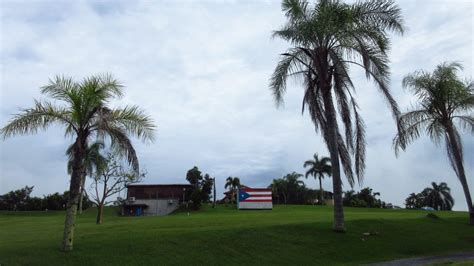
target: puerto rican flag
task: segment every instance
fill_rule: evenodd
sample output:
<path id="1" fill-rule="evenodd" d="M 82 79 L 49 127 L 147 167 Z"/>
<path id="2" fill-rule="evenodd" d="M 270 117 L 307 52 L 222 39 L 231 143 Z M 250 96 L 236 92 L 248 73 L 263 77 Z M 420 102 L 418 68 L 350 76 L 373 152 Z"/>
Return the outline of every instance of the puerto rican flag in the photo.
<path id="1" fill-rule="evenodd" d="M 238 209 L 272 209 L 272 190 L 265 188 L 240 188 L 238 195 Z"/>

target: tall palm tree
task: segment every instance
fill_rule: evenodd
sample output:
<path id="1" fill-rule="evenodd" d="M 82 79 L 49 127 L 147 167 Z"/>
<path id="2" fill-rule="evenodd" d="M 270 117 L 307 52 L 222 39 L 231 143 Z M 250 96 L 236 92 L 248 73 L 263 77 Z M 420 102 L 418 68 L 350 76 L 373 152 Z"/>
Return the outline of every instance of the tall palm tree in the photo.
<path id="1" fill-rule="evenodd" d="M 1 129 L 0 133 L 5 138 L 15 135 L 20 135 L 36 133 L 40 129 L 44 130 L 53 124 L 58 124 L 64 127 L 66 135 L 73 137 L 74 141 L 72 149 L 73 158 L 69 192 L 63 238 L 61 249 L 65 251 L 72 251 L 73 245 L 75 223 L 82 179 L 85 169 L 85 161 L 88 142 L 92 139 L 109 140 L 112 149 L 124 155 L 135 171 L 139 172 L 139 165 L 136 152 L 128 135 L 134 135 L 144 140 L 153 140 L 155 127 L 150 117 L 146 116 L 137 106 L 127 106 L 123 108 L 109 108 L 108 103 L 115 98 L 120 98 L 123 94 L 123 86 L 109 74 L 88 77 L 77 83 L 71 78 L 58 76 L 47 85 L 41 88 L 41 93 L 63 104 L 54 104 L 49 101 L 35 101 L 34 107 L 26 109 L 15 115 L 9 123 Z"/>
<path id="2" fill-rule="evenodd" d="M 80 193 L 78 210 L 79 214 L 82 214 L 83 197 L 86 192 L 85 189 L 85 185 L 86 177 L 88 176 L 92 177 L 95 172 L 100 172 L 106 165 L 106 158 L 99 151 L 104 148 L 104 143 L 100 142 L 95 142 L 87 147 L 85 154 L 84 163 L 84 171 L 82 175 L 81 184 L 81 191 Z M 70 145 L 65 154 L 69 157 L 68 166 L 68 174 L 72 174 L 72 169 L 74 158 L 73 149 L 74 145 Z"/>
<path id="3" fill-rule="evenodd" d="M 240 179 L 237 177 L 230 177 L 230 176 L 226 179 L 225 188 L 225 189 L 229 188 L 229 192 L 231 192 L 231 200 L 234 202 L 236 198 L 237 192 L 237 191 L 240 187 Z"/>
<path id="4" fill-rule="evenodd" d="M 353 94 L 355 89 L 349 74 L 349 66 L 361 67 L 365 72 L 367 78 L 373 80 L 389 104 L 396 119 L 399 113 L 398 107 L 388 88 L 389 79 L 388 54 L 390 40 L 387 32 L 391 31 L 402 34 L 404 30 L 400 8 L 390 0 L 375 0 L 361 1 L 351 4 L 346 4 L 338 0 L 319 0 L 313 6 L 302 0 L 283 0 L 282 7 L 288 22 L 280 29 L 274 32 L 272 36 L 281 38 L 291 43 L 292 47 L 282 54 L 281 62 L 279 61 L 271 78 L 270 86 L 277 104 L 281 104 L 286 90 L 286 81 L 291 75 L 303 84 L 305 90 L 302 105 L 302 113 L 307 108 L 317 131 L 321 132 L 330 154 L 332 166 L 334 201 L 334 231 L 345 232 L 342 198 L 342 183 L 340 169 L 341 164 L 350 185 L 355 185 L 352 160 L 354 160 L 355 173 L 359 182 L 362 180 L 365 167 L 365 125 L 359 113 L 357 104 Z M 342 134 L 336 117 L 339 112 L 345 134 Z"/>
<path id="5" fill-rule="evenodd" d="M 439 185 L 432 181 L 432 188 L 429 187 L 424 190 L 423 193 L 425 196 L 424 200 L 426 205 L 432 207 L 436 210 L 451 210 L 454 204 L 454 200 L 450 193 L 450 189 L 445 182 L 441 182 Z"/>
<path id="6" fill-rule="evenodd" d="M 444 140 L 448 157 L 453 168 L 463 188 L 469 212 L 470 220 L 470 224 L 474 226 L 474 210 L 463 163 L 463 149 L 460 135 L 457 126 L 459 126 L 472 134 L 474 133 L 474 116 L 471 114 L 474 107 L 474 83 L 471 81 L 463 82 L 457 76 L 457 71 L 463 68 L 459 63 L 442 63 L 436 67 L 433 73 L 429 73 L 422 71 L 415 72 L 406 76 L 403 81 L 403 86 L 411 90 L 417 97 L 419 102 L 415 109 L 404 114 L 399 118 L 399 122 L 403 127 L 399 132 L 394 139 L 395 151 L 397 155 L 399 149 L 405 150 L 408 144 L 412 142 L 420 136 L 423 130 L 437 144 Z"/>
<path id="7" fill-rule="evenodd" d="M 320 161 L 317 153 L 315 153 L 313 157 L 314 157 L 314 160 L 309 160 L 304 162 L 304 168 L 309 167 L 305 174 L 305 178 L 307 178 L 311 175 L 312 176 L 316 179 L 317 177 L 319 180 L 320 189 L 319 198 L 319 202 L 322 203 L 323 201 L 323 197 L 322 180 L 324 177 L 324 175 L 331 176 L 332 168 L 331 170 L 330 159 L 329 157 L 322 157 Z"/>

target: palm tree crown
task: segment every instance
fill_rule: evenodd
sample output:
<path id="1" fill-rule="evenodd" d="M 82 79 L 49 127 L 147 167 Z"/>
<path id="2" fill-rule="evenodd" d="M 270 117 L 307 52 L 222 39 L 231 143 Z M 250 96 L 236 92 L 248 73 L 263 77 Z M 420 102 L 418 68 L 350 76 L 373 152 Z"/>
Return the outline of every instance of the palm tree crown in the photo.
<path id="1" fill-rule="evenodd" d="M 439 184 L 434 183 L 436 182 L 432 182 L 432 188 L 428 187 L 422 192 L 425 196 L 425 204 L 432 207 L 436 210 L 451 210 L 454 204 L 454 200 L 450 193 L 450 189 L 444 181 Z"/>
<path id="2" fill-rule="evenodd" d="M 367 78 L 373 80 L 390 106 L 395 118 L 399 113 L 398 107 L 389 90 L 389 62 L 387 52 L 390 46 L 389 31 L 402 34 L 404 30 L 400 9 L 390 0 L 372 0 L 346 4 L 338 0 L 319 0 L 313 6 L 302 0 L 283 0 L 282 5 L 287 21 L 281 29 L 274 32 L 272 36 L 281 38 L 291 43 L 292 47 L 282 54 L 281 62 L 279 61 L 271 78 L 270 86 L 277 104 L 281 104 L 286 90 L 286 81 L 290 76 L 302 82 L 305 88 L 302 104 L 302 113 L 307 108 L 315 126 L 316 130 L 321 132 L 329 150 L 333 169 L 333 184 L 335 207 L 335 231 L 344 231 L 342 204 L 342 184 L 340 178 L 340 162 L 351 187 L 355 182 L 355 175 L 359 182 L 363 177 L 365 166 L 365 126 L 360 114 L 354 94 L 354 85 L 349 74 L 349 65 L 360 67 L 364 70 Z M 340 132 L 337 117 L 338 112 L 344 129 L 344 135 Z M 336 102 L 335 107 L 333 96 Z"/>
<path id="3" fill-rule="evenodd" d="M 33 108 L 25 109 L 20 113 L 15 115 L 11 121 L 0 130 L 0 134 L 5 138 L 15 135 L 22 135 L 35 133 L 41 129 L 45 129 L 55 123 L 64 126 L 66 135 L 75 137 L 70 153 L 71 163 L 71 176 L 65 226 L 61 250 L 70 251 L 73 247 L 75 220 L 80 193 L 81 181 L 86 169 L 85 161 L 89 141 L 94 138 L 100 141 L 109 140 L 111 148 L 126 158 L 136 172 L 139 172 L 139 165 L 135 150 L 128 135 L 133 135 L 144 140 L 153 140 L 155 127 L 150 117 L 146 116 L 137 106 L 127 106 L 123 108 L 110 108 L 108 105 L 112 99 L 123 97 L 123 86 L 109 74 L 88 77 L 77 83 L 71 78 L 58 76 L 47 85 L 41 88 L 41 93 L 63 104 L 36 100 Z"/>
<path id="4" fill-rule="evenodd" d="M 305 174 L 306 179 L 307 177 L 311 175 L 315 178 L 324 178 L 324 175 L 331 176 L 331 171 L 330 158 L 328 157 L 322 157 L 320 161 L 317 153 L 312 157 L 315 159 L 305 161 L 303 166 L 306 168 L 309 167 Z"/>
<path id="5" fill-rule="evenodd" d="M 330 158 L 328 157 L 322 157 L 320 161 L 317 154 L 318 153 L 314 154 L 314 160 L 311 160 L 305 161 L 303 166 L 306 168 L 309 167 L 305 174 L 306 179 L 307 177 L 311 175 L 312 176 L 319 179 L 320 188 L 319 199 L 319 203 L 323 202 L 324 195 L 323 197 L 322 180 L 325 175 L 330 176 L 331 176 L 332 171 L 330 163 Z"/>
<path id="6" fill-rule="evenodd" d="M 423 131 L 437 144 L 444 140 L 448 157 L 451 164 L 463 188 L 467 203 L 470 215 L 470 224 L 474 226 L 474 210 L 463 163 L 463 148 L 458 127 L 467 130 L 470 134 L 474 134 L 474 117 L 471 112 L 474 108 L 474 83 L 471 81 L 462 81 L 457 76 L 457 71 L 462 69 L 461 65 L 457 63 L 447 63 L 446 62 L 437 66 L 433 73 L 429 73 L 422 71 L 418 71 L 408 75 L 403 79 L 403 86 L 411 90 L 418 99 L 418 103 L 413 110 L 403 114 L 399 119 L 399 123 L 402 127 L 394 139 L 395 152 L 398 153 L 399 149 L 405 150 L 410 143 L 419 138 Z"/>

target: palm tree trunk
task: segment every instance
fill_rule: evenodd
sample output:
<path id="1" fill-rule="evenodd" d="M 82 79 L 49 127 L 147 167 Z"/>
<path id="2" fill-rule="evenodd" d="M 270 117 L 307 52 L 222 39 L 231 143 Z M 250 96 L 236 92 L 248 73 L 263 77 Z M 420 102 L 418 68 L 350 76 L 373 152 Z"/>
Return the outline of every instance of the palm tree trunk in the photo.
<path id="1" fill-rule="evenodd" d="M 81 141 L 81 138 L 77 137 L 75 145 L 73 167 L 71 176 L 69 192 L 69 196 L 67 204 L 66 216 L 63 237 L 61 248 L 62 251 L 73 251 L 73 245 L 75 225 L 78 204 L 80 193 L 80 189 L 83 170 L 83 166 L 82 159 L 84 155 L 85 140 Z"/>
<path id="2" fill-rule="evenodd" d="M 84 175 L 82 176 L 81 185 L 81 189 L 79 201 L 79 214 L 82 214 L 83 206 L 83 200 L 85 189 L 84 190 L 86 176 Z"/>
<path id="3" fill-rule="evenodd" d="M 337 124 L 336 115 L 332 99 L 330 88 L 330 84 L 325 86 L 323 97 L 326 121 L 326 128 L 324 136 L 326 141 L 327 146 L 330 154 L 331 162 L 332 166 L 334 206 L 334 213 L 333 230 L 337 232 L 345 232 L 344 217 L 343 207 L 342 188 L 342 181 L 340 175 L 340 165 L 338 148 L 337 137 Z"/>
<path id="4" fill-rule="evenodd" d="M 320 191 L 319 195 L 320 193 L 319 197 L 320 195 L 320 203 L 322 206 L 323 202 L 323 196 L 322 183 L 321 176 L 319 176 Z"/>
<path id="5" fill-rule="evenodd" d="M 474 208 L 472 202 L 472 200 L 467 181 L 463 165 L 461 150 L 458 144 L 453 128 L 452 123 L 449 123 L 447 127 L 448 138 L 450 139 L 451 146 L 454 159 L 457 170 L 457 174 L 462 186 L 464 192 L 469 213 L 469 224 L 474 226 Z"/>

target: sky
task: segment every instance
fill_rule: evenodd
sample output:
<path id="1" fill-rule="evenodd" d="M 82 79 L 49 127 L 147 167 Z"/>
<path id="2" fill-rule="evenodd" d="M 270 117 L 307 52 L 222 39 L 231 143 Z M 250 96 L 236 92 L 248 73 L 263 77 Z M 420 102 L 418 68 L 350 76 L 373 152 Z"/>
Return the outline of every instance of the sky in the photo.
<path id="1" fill-rule="evenodd" d="M 112 106 L 139 105 L 151 116 L 157 127 L 155 143 L 144 143 L 134 139 L 141 166 L 147 173 L 144 183 L 185 183 L 186 171 L 194 166 L 216 178 L 218 195 L 222 195 L 227 176 L 238 176 L 243 184 L 253 187 L 267 187 L 271 181 L 293 171 L 304 173 L 303 162 L 311 158 L 315 152 L 327 157 L 328 153 L 321 136 L 316 134 L 308 114 L 301 115 L 302 85 L 290 81 L 283 108 L 277 108 L 269 88 L 269 79 L 281 55 L 291 45 L 282 40 L 272 38 L 271 34 L 286 22 L 279 1 L 200 1 L 44 1 L 0 0 L 0 128 L 22 109 L 31 107 L 36 99 L 45 99 L 38 89 L 57 75 L 66 75 L 78 80 L 98 73 L 112 73 L 125 87 L 125 97 L 113 102 Z M 355 83 L 359 105 L 367 127 L 367 166 L 364 182 L 355 186 L 355 191 L 368 186 L 381 193 L 381 199 L 403 207 L 404 200 L 411 192 L 419 192 L 433 182 L 447 182 L 455 200 L 454 210 L 467 210 L 461 186 L 448 161 L 443 145 L 436 146 L 424 135 L 396 158 L 391 143 L 397 130 L 388 108 L 373 83 L 366 81 L 363 72 L 354 68 L 351 73 Z M 406 74 L 421 69 L 432 71 L 437 64 L 446 61 L 458 61 L 465 66 L 459 75 L 467 79 L 473 76 L 473 50 L 474 5 L 472 1 L 453 0 L 398 0 L 408 30 L 403 36 L 393 35 L 390 55 L 391 79 L 390 88 L 402 111 L 408 110 L 415 102 L 415 98 L 402 88 L 401 81 Z M 60 127 L 52 127 L 35 135 L 21 136 L 0 140 L 0 194 L 29 185 L 34 185 L 33 195 L 40 196 L 68 189 L 69 178 L 67 174 L 65 150 L 72 141 Z M 471 191 L 474 195 L 474 139 L 467 133 L 462 133 L 466 171 Z M 323 189 L 331 190 L 333 180 L 326 178 L 323 182 Z M 310 188 L 318 188 L 315 179 L 303 180 Z M 343 190 L 352 189 L 346 181 Z"/>

